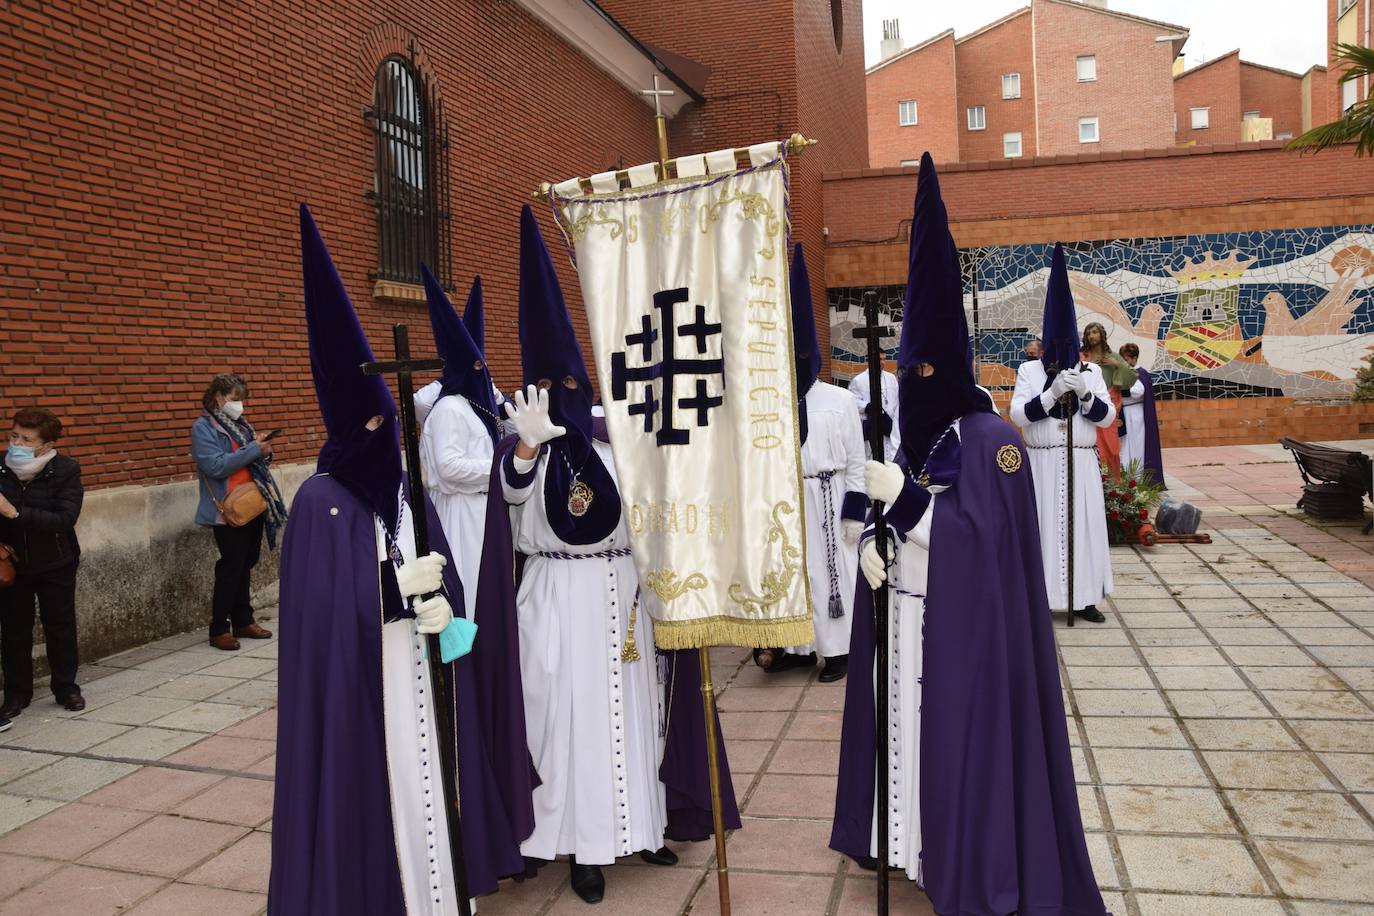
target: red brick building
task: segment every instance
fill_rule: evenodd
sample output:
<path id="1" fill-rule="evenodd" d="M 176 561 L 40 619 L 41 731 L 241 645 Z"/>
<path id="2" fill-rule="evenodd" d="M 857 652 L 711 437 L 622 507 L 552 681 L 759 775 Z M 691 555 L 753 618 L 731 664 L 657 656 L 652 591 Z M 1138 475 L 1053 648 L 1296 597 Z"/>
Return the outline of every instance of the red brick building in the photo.
<path id="1" fill-rule="evenodd" d="M 1174 101 L 1177 130 L 1176 139 L 1181 145 L 1249 142 L 1272 139 L 1289 140 L 1316 124 L 1328 121 L 1325 94 L 1327 69 L 1316 65 L 1304 75 L 1243 60 L 1238 49 L 1183 72 L 1174 78 Z"/>
<path id="2" fill-rule="evenodd" d="M 1317 118 L 1315 123 L 1320 124 L 1336 118 L 1357 101 L 1369 97 L 1372 83 L 1368 75 L 1344 84 L 1338 81 L 1343 69 L 1336 63 L 1335 50 L 1337 44 L 1350 44 L 1371 47 L 1371 20 L 1374 16 L 1369 0 L 1327 0 L 1328 65 L 1331 75 L 1326 87 L 1329 108 L 1325 119 Z"/>

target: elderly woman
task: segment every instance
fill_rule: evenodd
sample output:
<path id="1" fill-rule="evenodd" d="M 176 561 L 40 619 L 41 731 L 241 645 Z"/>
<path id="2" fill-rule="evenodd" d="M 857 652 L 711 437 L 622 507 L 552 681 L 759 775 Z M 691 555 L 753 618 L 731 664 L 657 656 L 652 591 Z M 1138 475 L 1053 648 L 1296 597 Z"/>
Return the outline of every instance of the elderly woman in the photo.
<path id="1" fill-rule="evenodd" d="M 68 710 L 80 711 L 87 705 L 76 683 L 78 652 L 75 606 L 76 580 L 80 550 L 75 528 L 84 497 L 78 462 L 56 451 L 63 424 L 52 414 L 39 408 L 24 408 L 15 415 L 8 447 L 0 464 L 0 542 L 13 548 L 16 575 L 13 585 L 0 590 L 0 654 L 3 658 L 4 697 L 0 712 L 0 731 L 30 703 L 33 691 L 33 639 L 36 601 L 44 632 L 54 700 Z"/>
<path id="2" fill-rule="evenodd" d="M 231 651 L 240 649 L 239 638 L 268 639 L 273 634 L 255 622 L 250 599 L 252 570 L 259 558 L 264 529 L 271 549 L 275 549 L 277 534 L 286 521 L 286 508 L 269 468 L 272 454 L 271 434 L 258 433 L 243 416 L 248 387 L 239 375 L 226 373 L 214 376 L 202 397 L 203 412 L 191 429 L 192 455 L 201 477 L 200 499 L 195 522 L 212 529 L 219 554 L 216 568 L 208 642 L 217 649 Z M 260 495 L 262 508 L 255 517 L 246 520 L 228 509 L 231 494 L 245 487 L 254 487 Z"/>

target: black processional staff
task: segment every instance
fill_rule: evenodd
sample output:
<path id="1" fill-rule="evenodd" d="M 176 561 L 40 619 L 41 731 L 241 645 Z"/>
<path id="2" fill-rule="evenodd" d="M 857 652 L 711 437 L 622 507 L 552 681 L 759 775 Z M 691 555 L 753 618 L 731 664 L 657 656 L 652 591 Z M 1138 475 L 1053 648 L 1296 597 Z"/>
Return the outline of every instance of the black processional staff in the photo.
<path id="1" fill-rule="evenodd" d="M 430 552 L 426 498 L 420 472 L 419 445 L 413 394 L 413 374 L 418 371 L 438 371 L 445 366 L 442 359 L 411 359 L 407 325 L 398 323 L 393 326 L 395 357 L 394 361 L 366 363 L 360 368 L 364 374 L 377 376 L 396 375 L 399 389 L 402 431 L 407 473 L 407 496 L 413 528 L 416 556 L 425 556 Z M 439 750 L 448 835 L 459 913 L 463 916 L 472 916 L 461 830 L 461 811 L 458 784 L 457 747 L 453 721 L 447 713 L 457 709 L 449 690 L 453 687 L 445 677 L 439 635 L 430 633 L 427 637 L 427 652 L 432 693 L 435 699 L 434 722 Z"/>
<path id="2" fill-rule="evenodd" d="M 1074 593 L 1075 559 L 1075 463 L 1074 428 L 1079 407 L 1078 396 L 1076 390 L 1069 390 L 1059 401 L 1065 415 L 1064 423 L 1066 432 L 1066 535 L 1067 569 L 1066 594 L 1068 613 L 1067 625 L 1072 628 L 1075 624 Z M 1086 369 L 1086 363 L 1080 363 L 1077 368 L 1080 372 Z"/>
<path id="3" fill-rule="evenodd" d="M 875 617 L 875 649 L 876 653 L 875 684 L 877 753 L 876 757 L 878 794 L 876 799 L 877 853 L 877 913 L 881 916 L 889 916 L 889 820 L 887 816 L 889 792 L 889 759 L 885 743 L 889 729 L 888 675 L 889 592 L 887 580 L 872 591 Z M 869 290 L 864 295 L 865 326 L 854 332 L 856 338 L 866 340 L 869 387 L 869 446 L 874 461 L 881 461 L 885 458 L 883 424 L 877 421 L 882 403 L 882 338 L 893 336 L 890 327 L 880 325 L 876 291 Z M 876 547 L 884 563 L 888 562 L 888 533 L 884 520 L 884 504 L 874 499 L 873 508 Z"/>

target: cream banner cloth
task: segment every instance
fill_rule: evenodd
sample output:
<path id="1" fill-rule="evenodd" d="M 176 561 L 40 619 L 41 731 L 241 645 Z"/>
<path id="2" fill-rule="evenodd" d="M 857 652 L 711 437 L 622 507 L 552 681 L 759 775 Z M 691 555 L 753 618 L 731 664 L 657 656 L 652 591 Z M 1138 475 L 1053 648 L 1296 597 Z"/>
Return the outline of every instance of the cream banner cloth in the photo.
<path id="1" fill-rule="evenodd" d="M 592 176 L 589 195 L 575 179 L 553 188 L 552 199 L 576 258 L 625 515 L 642 584 L 641 605 L 653 616 L 660 649 L 730 644 L 759 647 L 805 644 L 813 640 L 807 577 L 787 259 L 786 163 L 776 143 L 751 149 L 752 166 L 738 170 L 730 152 L 679 160 L 679 175 L 696 176 L 657 183 L 653 167 L 630 169 L 630 188 L 622 189 L 614 174 Z"/>

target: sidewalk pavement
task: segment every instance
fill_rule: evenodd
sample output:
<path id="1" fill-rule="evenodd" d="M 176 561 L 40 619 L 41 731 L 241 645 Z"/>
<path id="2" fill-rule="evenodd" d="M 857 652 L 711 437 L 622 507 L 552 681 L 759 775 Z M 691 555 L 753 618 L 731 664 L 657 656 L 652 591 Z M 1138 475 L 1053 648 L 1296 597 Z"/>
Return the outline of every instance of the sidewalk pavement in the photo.
<path id="1" fill-rule="evenodd" d="M 1119 916 L 1333 916 L 1374 912 L 1374 537 L 1359 536 L 1359 523 L 1315 525 L 1293 509 L 1301 483 L 1291 459 L 1277 446 L 1166 451 L 1172 494 L 1202 505 L 1213 545 L 1113 549 L 1116 590 L 1105 625 L 1057 626 L 1069 726 L 1089 847 L 1109 906 Z M 88 710 L 67 714 L 43 692 L 0 740 L 0 914 L 98 916 L 117 913 L 233 916 L 263 912 L 268 878 L 275 734 L 276 642 L 250 643 L 238 654 L 218 653 L 194 633 L 165 639 L 81 669 Z M 826 848 L 835 785 L 843 686 L 818 684 L 814 670 L 766 676 L 738 649 L 713 651 L 722 722 L 746 826 L 728 839 L 734 914 L 868 914 L 874 912 L 874 878 Z M 680 846 L 681 865 L 662 870 L 631 859 L 607 871 L 607 900 L 593 911 L 572 895 L 562 865 L 478 903 L 479 913 L 527 916 L 598 912 L 606 916 L 718 913 L 712 845 Z M 893 914 L 929 914 L 927 898 L 904 880 L 893 880 Z"/>

